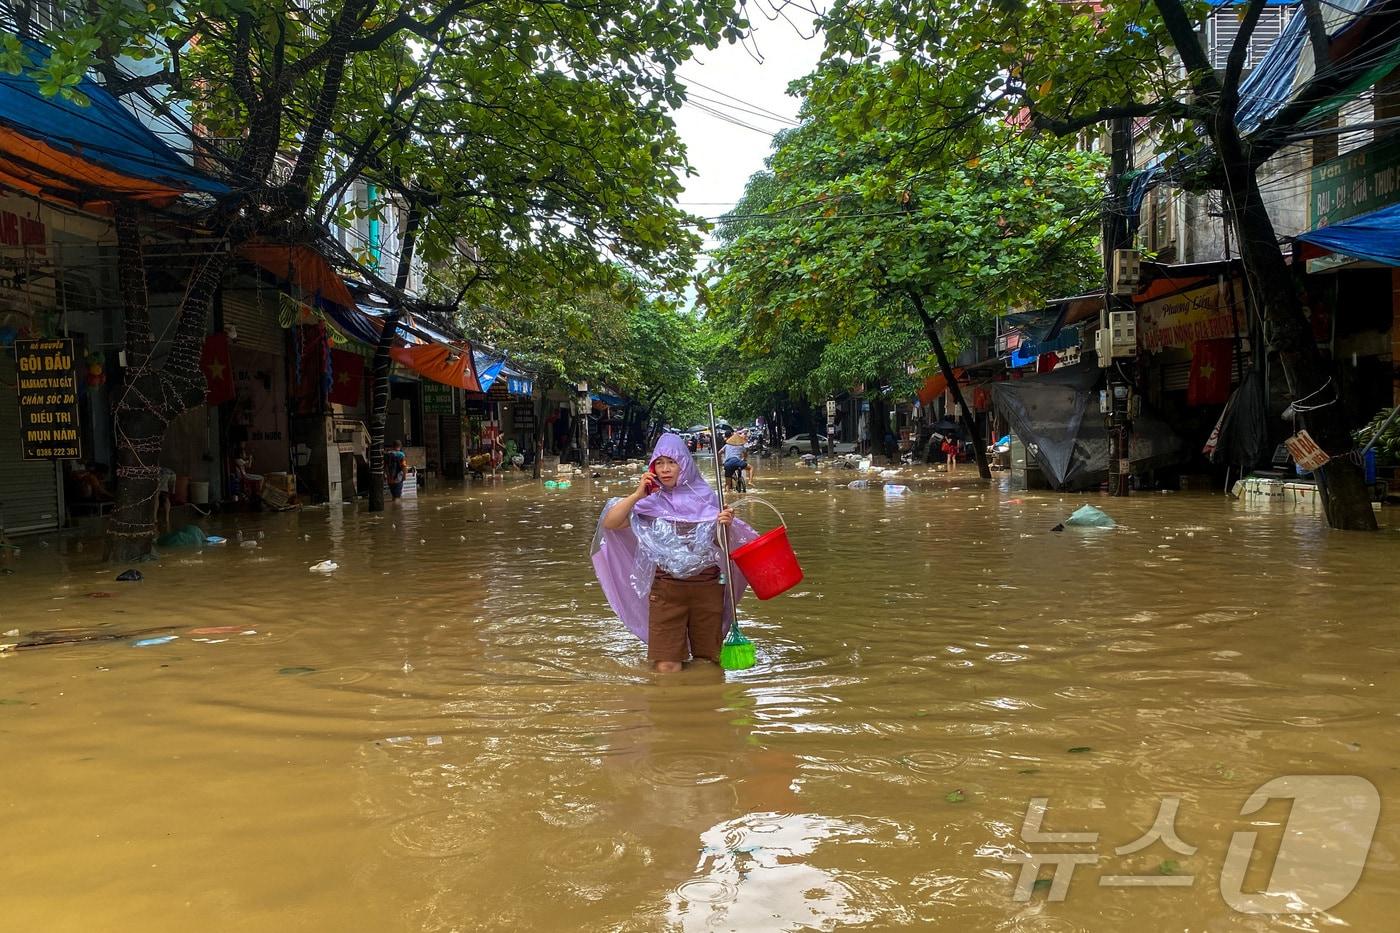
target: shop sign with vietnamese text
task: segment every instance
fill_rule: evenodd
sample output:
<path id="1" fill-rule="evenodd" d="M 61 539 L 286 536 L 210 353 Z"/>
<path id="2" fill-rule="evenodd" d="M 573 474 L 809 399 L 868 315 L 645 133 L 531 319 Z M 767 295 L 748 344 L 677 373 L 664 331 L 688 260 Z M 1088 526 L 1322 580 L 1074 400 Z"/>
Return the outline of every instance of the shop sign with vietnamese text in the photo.
<path id="1" fill-rule="evenodd" d="M 455 399 L 453 387 L 434 381 L 425 379 L 422 383 L 422 397 L 423 413 L 427 415 L 450 415 L 455 414 Z"/>
<path id="2" fill-rule="evenodd" d="M 1143 303 L 1138 310 L 1138 345 L 1147 352 L 1157 352 L 1166 347 L 1192 347 L 1197 341 L 1235 336 L 1236 321 L 1227 301 L 1222 300 L 1222 287 L 1217 281 L 1169 297 Z"/>
<path id="3" fill-rule="evenodd" d="M 1382 208 L 1400 200 L 1400 139 L 1388 138 L 1360 148 L 1314 167 L 1311 171 L 1309 227 L 1315 229 Z"/>
<path id="4" fill-rule="evenodd" d="M 23 458 L 27 460 L 81 459 L 79 423 L 77 375 L 73 363 L 73 341 L 69 339 L 15 340 L 18 395 Z"/>

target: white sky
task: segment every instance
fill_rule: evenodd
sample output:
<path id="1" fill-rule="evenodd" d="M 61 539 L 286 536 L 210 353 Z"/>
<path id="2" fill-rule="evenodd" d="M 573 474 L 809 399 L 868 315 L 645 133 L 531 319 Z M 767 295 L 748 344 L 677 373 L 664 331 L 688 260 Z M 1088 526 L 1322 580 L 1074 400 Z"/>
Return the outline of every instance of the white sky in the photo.
<path id="1" fill-rule="evenodd" d="M 683 180 L 686 188 L 679 204 L 690 213 L 711 218 L 730 210 L 742 195 L 748 177 L 760 169 L 770 151 L 771 133 L 793 124 L 769 115 L 795 120 L 801 101 L 786 94 L 788 83 L 813 71 L 821 51 L 821 38 L 806 40 L 798 33 L 811 34 L 810 15 L 792 16 L 797 28 L 782 19 L 769 23 L 750 3 L 749 14 L 757 20 L 752 38 L 741 44 L 724 43 L 714 51 L 703 50 L 678 70 L 681 80 L 687 85 L 689 100 L 674 118 L 696 175 Z M 739 126 L 725 120 L 738 121 L 758 130 Z M 724 114 L 724 118 L 705 112 L 706 108 Z"/>

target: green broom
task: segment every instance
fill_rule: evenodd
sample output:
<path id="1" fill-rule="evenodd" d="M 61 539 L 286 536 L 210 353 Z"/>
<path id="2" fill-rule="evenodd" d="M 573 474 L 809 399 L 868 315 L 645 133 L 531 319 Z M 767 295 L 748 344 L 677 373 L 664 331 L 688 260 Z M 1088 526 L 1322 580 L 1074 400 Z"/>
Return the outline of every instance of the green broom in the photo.
<path id="1" fill-rule="evenodd" d="M 739 627 L 737 609 L 731 588 L 732 572 L 727 526 L 720 526 L 720 537 L 725 556 L 725 573 L 722 581 L 734 615 L 729 631 L 720 651 L 719 663 L 723 670 L 746 670 L 756 665 L 754 644 L 742 634 Z M 714 455 L 717 494 L 721 510 L 725 507 L 724 495 L 725 489 L 720 456 L 720 448 L 713 403 L 709 407 L 711 434 L 711 449 Z"/>

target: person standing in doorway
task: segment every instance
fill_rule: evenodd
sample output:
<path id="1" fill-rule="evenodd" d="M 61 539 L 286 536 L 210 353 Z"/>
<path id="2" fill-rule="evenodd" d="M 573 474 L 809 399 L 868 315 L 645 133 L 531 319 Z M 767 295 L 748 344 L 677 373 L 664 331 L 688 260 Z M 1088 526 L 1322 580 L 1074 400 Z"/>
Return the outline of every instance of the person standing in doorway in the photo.
<path id="1" fill-rule="evenodd" d="M 402 497 L 406 468 L 406 455 L 402 448 L 402 441 L 397 440 L 383 453 L 384 463 L 384 474 L 392 499 L 397 500 Z"/>

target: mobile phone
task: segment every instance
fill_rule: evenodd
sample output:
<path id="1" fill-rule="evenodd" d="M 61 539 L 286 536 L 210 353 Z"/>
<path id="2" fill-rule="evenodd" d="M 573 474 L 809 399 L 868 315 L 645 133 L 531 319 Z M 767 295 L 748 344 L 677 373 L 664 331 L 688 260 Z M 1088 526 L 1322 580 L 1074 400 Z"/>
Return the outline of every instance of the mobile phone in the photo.
<path id="1" fill-rule="evenodd" d="M 645 490 L 648 495 L 655 492 L 660 488 L 657 482 L 647 477 L 645 484 Z"/>

